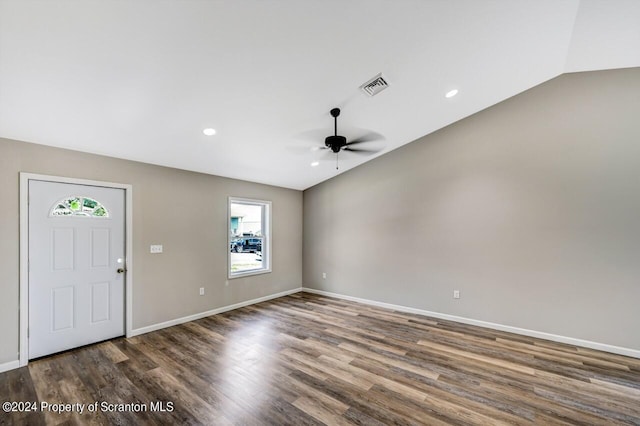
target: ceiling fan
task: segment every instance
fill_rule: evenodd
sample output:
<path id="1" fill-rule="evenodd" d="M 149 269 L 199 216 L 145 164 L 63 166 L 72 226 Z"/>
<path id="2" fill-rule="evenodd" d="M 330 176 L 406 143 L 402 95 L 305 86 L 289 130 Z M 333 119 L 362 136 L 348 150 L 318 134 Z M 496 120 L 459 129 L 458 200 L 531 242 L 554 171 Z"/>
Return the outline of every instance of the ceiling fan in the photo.
<path id="1" fill-rule="evenodd" d="M 334 119 L 334 135 L 328 136 L 325 139 L 325 146 L 320 147 L 317 149 L 328 149 L 336 154 L 336 169 L 338 169 L 338 154 L 342 151 L 351 152 L 361 154 L 372 154 L 381 151 L 378 149 L 368 149 L 353 147 L 355 145 L 367 142 L 371 142 L 382 138 L 380 135 L 372 132 L 368 134 L 350 141 L 347 141 L 346 137 L 337 134 L 337 119 L 341 111 L 339 108 L 334 108 L 329 112 Z"/>

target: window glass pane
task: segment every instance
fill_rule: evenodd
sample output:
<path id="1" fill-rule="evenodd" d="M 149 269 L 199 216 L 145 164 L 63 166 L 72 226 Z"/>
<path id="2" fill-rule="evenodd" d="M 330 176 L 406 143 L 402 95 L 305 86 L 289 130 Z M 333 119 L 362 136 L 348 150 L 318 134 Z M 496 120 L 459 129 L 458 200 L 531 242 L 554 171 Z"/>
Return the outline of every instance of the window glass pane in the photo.
<path id="1" fill-rule="evenodd" d="M 109 211 L 98 201 L 88 197 L 72 196 L 73 197 L 68 197 L 55 203 L 50 212 L 50 217 L 69 216 L 92 217 L 99 217 L 104 218 L 109 217 Z"/>
<path id="2" fill-rule="evenodd" d="M 248 201 L 236 201 L 231 198 L 229 206 L 229 270 L 230 276 L 246 273 L 252 273 L 268 270 L 266 250 L 268 246 L 266 240 L 268 232 L 265 231 L 268 203 Z"/>

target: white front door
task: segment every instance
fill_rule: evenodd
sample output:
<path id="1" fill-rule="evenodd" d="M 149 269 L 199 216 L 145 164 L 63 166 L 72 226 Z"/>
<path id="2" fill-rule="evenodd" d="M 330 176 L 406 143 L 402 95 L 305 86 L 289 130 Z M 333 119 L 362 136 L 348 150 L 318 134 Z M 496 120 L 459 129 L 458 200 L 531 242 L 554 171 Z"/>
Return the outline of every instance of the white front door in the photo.
<path id="1" fill-rule="evenodd" d="M 125 275 L 125 189 L 29 180 L 29 359 L 34 358 L 123 335 L 125 331 L 124 313 Z"/>

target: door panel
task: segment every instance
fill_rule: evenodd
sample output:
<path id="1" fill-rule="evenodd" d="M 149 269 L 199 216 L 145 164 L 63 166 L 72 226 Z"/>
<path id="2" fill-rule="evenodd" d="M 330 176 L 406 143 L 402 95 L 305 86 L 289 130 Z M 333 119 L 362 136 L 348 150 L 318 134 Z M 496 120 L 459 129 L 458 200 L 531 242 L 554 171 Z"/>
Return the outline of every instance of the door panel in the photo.
<path id="1" fill-rule="evenodd" d="M 103 228 L 95 228 L 91 230 L 91 265 L 93 268 L 100 267 L 108 267 L 110 264 L 109 260 L 110 256 L 110 233 L 109 229 Z"/>
<path id="2" fill-rule="evenodd" d="M 67 287 L 59 287 L 51 290 L 52 331 L 55 332 L 74 328 L 73 327 L 73 323 L 75 307 L 74 298 L 74 286 L 69 286 Z"/>
<path id="3" fill-rule="evenodd" d="M 66 270 L 74 270 L 74 254 L 75 250 L 74 243 L 74 230 L 71 228 L 53 228 L 52 231 L 52 250 L 51 248 L 52 258 L 53 270 L 57 271 Z"/>
<path id="4" fill-rule="evenodd" d="M 125 327 L 124 315 L 125 275 L 117 273 L 117 259 L 125 257 L 125 191 L 121 189 L 30 180 L 29 185 L 29 358 L 34 358 L 123 335 Z M 56 215 L 51 212 L 65 199 L 70 214 Z M 94 200 L 107 210 L 108 214 L 99 212 L 93 216 Z"/>
<path id="5" fill-rule="evenodd" d="M 109 308 L 110 294 L 110 286 L 108 282 L 103 282 L 101 283 L 95 283 L 91 285 L 91 322 L 95 323 L 109 320 L 110 306 Z"/>

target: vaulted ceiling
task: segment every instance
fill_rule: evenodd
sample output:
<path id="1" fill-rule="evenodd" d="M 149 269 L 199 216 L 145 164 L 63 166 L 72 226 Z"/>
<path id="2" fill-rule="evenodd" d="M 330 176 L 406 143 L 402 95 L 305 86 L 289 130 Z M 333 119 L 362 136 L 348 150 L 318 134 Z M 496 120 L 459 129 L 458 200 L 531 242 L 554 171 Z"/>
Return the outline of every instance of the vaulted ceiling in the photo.
<path id="1" fill-rule="evenodd" d="M 0 0 L 0 137 L 8 138 L 298 189 L 311 186 L 561 74 L 569 72 L 640 66 L 640 0 L 322 0 L 161 0 L 112 1 L 96 0 Z M 335 106 L 342 108 L 337 130 L 349 139 L 374 131 L 385 138 L 367 146 L 381 151 L 370 156 L 341 152 L 337 171 L 333 153 L 315 150 L 334 129 L 329 110 Z M 359 86 L 381 71 L 390 86 L 372 98 L 361 92 Z M 204 136 L 203 128 L 216 128 L 216 136 Z M 453 98 L 443 96 L 453 88 L 460 92 Z"/>

